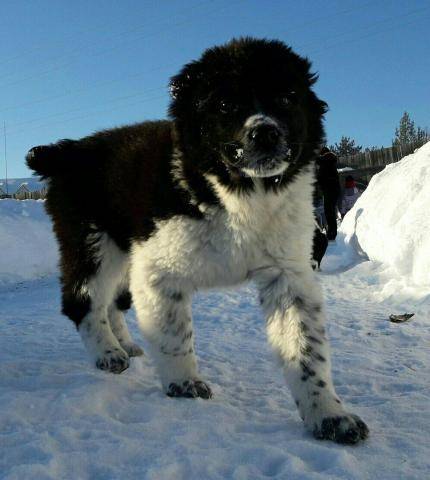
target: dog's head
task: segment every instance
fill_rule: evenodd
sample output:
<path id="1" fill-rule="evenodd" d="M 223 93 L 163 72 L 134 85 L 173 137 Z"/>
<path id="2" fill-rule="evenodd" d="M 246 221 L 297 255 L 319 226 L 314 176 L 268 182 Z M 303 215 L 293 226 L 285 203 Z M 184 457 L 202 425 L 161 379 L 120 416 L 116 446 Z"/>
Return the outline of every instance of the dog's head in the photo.
<path id="1" fill-rule="evenodd" d="M 203 171 L 231 177 L 272 177 L 289 171 L 293 173 L 312 160 L 315 152 L 323 140 L 322 118 L 327 105 L 318 99 L 310 88 L 317 78 L 309 72 L 310 62 L 296 54 L 282 42 L 246 38 L 232 41 L 225 45 L 207 50 L 198 61 L 187 64 L 178 75 L 172 78 L 170 87 L 172 96 L 170 114 L 174 121 L 181 150 Z"/>

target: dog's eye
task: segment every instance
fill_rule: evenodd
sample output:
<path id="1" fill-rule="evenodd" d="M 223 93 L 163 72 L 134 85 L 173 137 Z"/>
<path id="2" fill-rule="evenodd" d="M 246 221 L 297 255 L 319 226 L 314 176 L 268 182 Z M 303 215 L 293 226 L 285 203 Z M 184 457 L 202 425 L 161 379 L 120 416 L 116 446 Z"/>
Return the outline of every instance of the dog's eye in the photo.
<path id="1" fill-rule="evenodd" d="M 295 97 L 295 93 L 296 92 L 292 91 L 287 95 L 283 95 L 279 96 L 276 100 L 277 105 L 280 107 L 286 107 L 290 106 Z"/>
<path id="2" fill-rule="evenodd" d="M 195 106 L 198 111 L 203 110 L 207 102 L 205 100 L 199 99 L 195 101 Z"/>
<path id="3" fill-rule="evenodd" d="M 286 96 L 282 96 L 277 98 L 276 103 L 281 107 L 286 107 L 290 105 L 290 99 Z"/>
<path id="4" fill-rule="evenodd" d="M 219 104 L 219 109 L 220 113 L 225 114 L 232 114 L 237 112 L 238 108 L 237 106 L 225 100 L 221 100 Z"/>

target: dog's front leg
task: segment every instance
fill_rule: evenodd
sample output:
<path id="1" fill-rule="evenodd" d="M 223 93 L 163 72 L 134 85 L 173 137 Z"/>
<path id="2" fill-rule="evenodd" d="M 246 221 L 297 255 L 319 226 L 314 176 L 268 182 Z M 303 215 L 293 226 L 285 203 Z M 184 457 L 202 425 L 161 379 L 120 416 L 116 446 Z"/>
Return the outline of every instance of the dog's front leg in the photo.
<path id="1" fill-rule="evenodd" d="M 209 386 L 201 380 L 198 373 L 197 362 L 194 350 L 194 343 L 191 310 L 191 293 L 184 288 L 179 282 L 173 286 L 165 282 L 160 282 L 155 286 L 147 284 L 134 286 L 132 281 L 133 290 L 132 290 L 140 328 L 145 338 L 150 343 L 152 355 L 156 362 L 164 390 L 168 396 L 193 398 L 198 397 L 207 399 L 212 396 Z"/>
<path id="2" fill-rule="evenodd" d="M 340 443 L 355 443 L 368 435 L 368 428 L 359 417 L 346 412 L 334 389 L 331 376 L 329 348 L 325 333 L 322 295 L 311 271 L 295 272 L 286 272 L 279 268 L 269 268 L 260 272 L 256 279 L 260 294 L 260 301 L 266 317 L 268 338 L 283 366 L 287 382 L 306 427 L 311 430 L 316 438 L 333 440 Z"/>

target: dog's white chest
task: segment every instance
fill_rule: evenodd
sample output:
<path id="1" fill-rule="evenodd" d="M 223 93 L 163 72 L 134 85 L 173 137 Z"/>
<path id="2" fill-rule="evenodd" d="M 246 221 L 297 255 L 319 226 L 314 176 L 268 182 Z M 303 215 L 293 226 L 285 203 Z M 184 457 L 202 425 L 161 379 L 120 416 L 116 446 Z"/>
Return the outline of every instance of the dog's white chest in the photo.
<path id="1" fill-rule="evenodd" d="M 247 280 L 250 272 L 261 267 L 285 261 L 290 257 L 298 258 L 309 255 L 313 224 L 310 181 L 306 181 L 280 193 L 266 192 L 260 187 L 250 194 L 239 195 L 220 190 L 216 191 L 224 207 L 210 207 L 204 212 L 205 218 L 198 220 L 182 216 L 178 216 L 158 223 L 156 232 L 147 241 L 136 243 L 133 247 L 133 269 L 139 268 L 143 275 L 151 276 L 155 281 L 167 271 L 172 278 L 187 278 L 195 288 L 209 287 L 236 284 Z"/>

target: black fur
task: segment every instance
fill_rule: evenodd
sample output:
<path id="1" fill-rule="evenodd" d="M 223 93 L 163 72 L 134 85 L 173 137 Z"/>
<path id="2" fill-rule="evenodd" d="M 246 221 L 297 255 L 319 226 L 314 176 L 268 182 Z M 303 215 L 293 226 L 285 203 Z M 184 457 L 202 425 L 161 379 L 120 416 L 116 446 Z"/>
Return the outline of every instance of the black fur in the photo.
<path id="1" fill-rule="evenodd" d="M 205 382 L 201 381 L 195 381 L 191 382 L 187 381 L 181 386 L 175 383 L 171 383 L 168 388 L 167 395 L 171 397 L 176 397 L 195 398 L 200 397 L 206 399 L 212 398 L 212 392 L 209 386 Z"/>
<path id="2" fill-rule="evenodd" d="M 117 308 L 121 311 L 125 311 L 129 309 L 130 309 L 132 301 L 131 293 L 127 290 L 123 290 L 117 297 L 115 301 L 116 303 Z"/>
<path id="3" fill-rule="evenodd" d="M 328 241 L 327 237 L 323 231 L 317 226 L 314 231 L 313 244 L 313 249 L 312 253 L 313 259 L 318 269 L 320 269 L 320 265 L 328 246 Z"/>
<path id="4" fill-rule="evenodd" d="M 350 428 L 346 429 L 341 425 L 345 420 L 349 420 L 345 417 L 338 416 L 334 417 L 326 417 L 323 421 L 320 429 L 315 429 L 313 433 L 317 439 L 326 439 L 333 440 L 338 443 L 345 444 L 355 444 L 361 439 L 365 439 L 368 435 L 369 431 L 368 428 L 362 420 L 357 415 L 350 415 L 349 418 L 354 420 L 356 428 Z"/>

